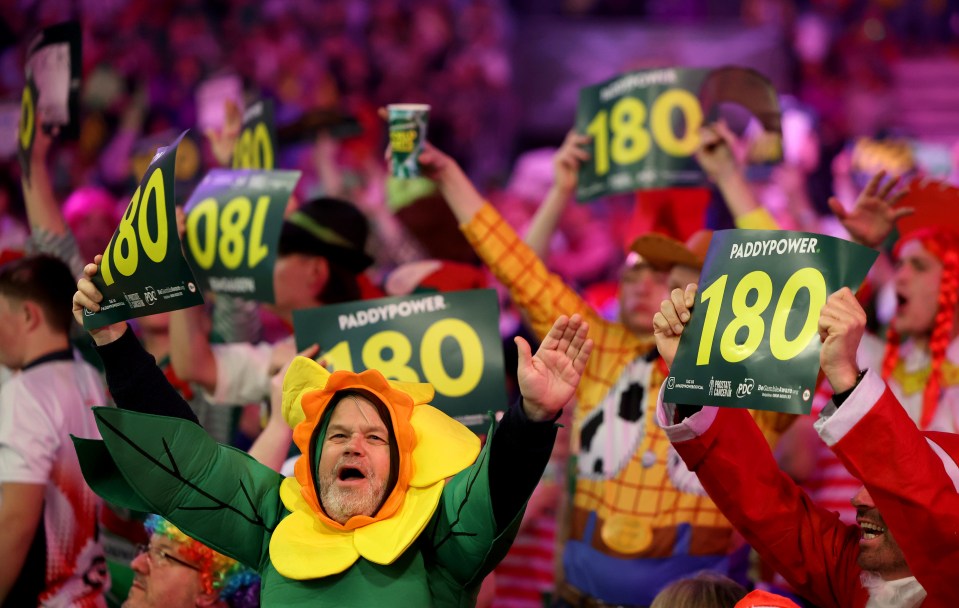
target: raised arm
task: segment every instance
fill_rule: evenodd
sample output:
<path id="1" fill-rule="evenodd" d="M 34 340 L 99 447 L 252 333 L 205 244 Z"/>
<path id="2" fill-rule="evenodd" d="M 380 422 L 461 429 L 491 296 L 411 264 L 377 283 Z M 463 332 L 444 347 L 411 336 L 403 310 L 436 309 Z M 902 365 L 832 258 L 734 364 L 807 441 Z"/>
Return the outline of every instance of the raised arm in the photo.
<path id="1" fill-rule="evenodd" d="M 21 179 L 24 195 L 26 211 L 31 230 L 44 230 L 55 235 L 61 235 L 69 233 L 69 228 L 66 223 L 52 188 L 52 183 L 47 165 L 47 156 L 52 144 L 53 136 L 45 132 L 41 125 L 42 120 L 35 120 L 35 138 L 29 161 L 30 167 L 30 174 L 29 179 L 25 173 Z"/>
<path id="2" fill-rule="evenodd" d="M 823 308 L 820 323 L 820 333 L 824 340 L 821 361 L 824 372 L 838 394 L 816 425 L 822 437 L 853 475 L 862 481 L 905 557 L 910 570 L 937 605 L 950 606 L 959 605 L 959 594 L 949 568 L 942 567 L 959 559 L 959 544 L 955 532 L 959 527 L 959 469 L 955 460 L 959 451 L 955 435 L 944 433 L 922 434 L 875 370 L 860 377 L 856 359 L 856 350 L 866 322 L 866 315 L 850 290 L 844 289 L 831 296 Z"/>
<path id="3" fill-rule="evenodd" d="M 203 304 L 189 308 L 170 312 L 169 332 L 170 336 L 170 361 L 174 371 L 180 379 L 200 385 L 209 394 L 216 394 L 218 374 L 217 362 L 209 338 L 210 321 Z"/>
<path id="4" fill-rule="evenodd" d="M 546 259 L 549 249 L 549 244 L 564 211 L 575 191 L 578 181 L 578 172 L 581 164 L 590 158 L 589 154 L 582 146 L 588 143 L 591 138 L 571 130 L 567 135 L 562 145 L 553 158 L 554 180 L 547 194 L 534 215 L 523 239 L 540 259 Z"/>
<path id="5" fill-rule="evenodd" d="M 592 341 L 586 338 L 588 327 L 578 315 L 558 318 L 534 357 L 523 338 L 516 339 L 519 352 L 518 375 L 523 398 L 521 406 L 510 409 L 473 465 L 453 478 L 443 492 L 440 516 L 426 532 L 436 545 L 437 557 L 455 579 L 465 586 L 478 585 L 504 555 L 521 521 L 525 504 L 542 475 L 550 455 L 556 432 L 554 421 L 573 395 L 592 349 Z"/>
<path id="6" fill-rule="evenodd" d="M 745 176 L 742 164 L 737 157 L 738 140 L 724 122 L 720 121 L 700 128 L 700 147 L 695 156 L 700 165 L 710 179 L 717 187 L 738 228 L 755 229 L 779 229 L 778 225 L 773 218 L 761 205 L 755 196 Z"/>
<path id="7" fill-rule="evenodd" d="M 292 429 L 283 417 L 282 406 L 282 390 L 284 377 L 292 362 L 292 356 L 281 369 L 273 375 L 271 380 L 270 403 L 270 413 L 266 424 L 248 451 L 257 461 L 279 472 L 287 458 L 292 440 Z M 314 344 L 296 355 L 313 359 L 319 351 L 319 346 Z"/>
<path id="8" fill-rule="evenodd" d="M 815 505 L 778 466 L 758 426 L 746 410 L 664 404 L 661 397 L 657 412 L 658 420 L 678 453 L 722 512 L 754 548 L 805 597 L 822 606 L 838 607 L 854 605 L 853 591 L 860 589 L 856 559 L 858 552 L 858 528 L 842 525 L 837 515 Z M 654 333 L 664 359 L 671 364 L 695 294 L 695 285 L 690 285 L 686 291 L 675 289 L 654 318 Z M 837 383 L 845 377 L 845 369 L 835 367 Z"/>
<path id="9" fill-rule="evenodd" d="M 97 351 L 104 363 L 108 387 L 118 407 L 135 411 L 181 418 L 199 424 L 195 414 L 177 390 L 169 382 L 152 357 L 143 347 L 126 323 L 115 323 L 89 332 L 97 346 Z M 73 297 L 73 311 L 75 319 L 82 326 L 84 310 L 98 311 L 103 297 L 91 279 L 97 273 L 102 256 L 97 255 L 94 262 L 84 267 L 84 274 L 78 283 L 78 290 Z"/>

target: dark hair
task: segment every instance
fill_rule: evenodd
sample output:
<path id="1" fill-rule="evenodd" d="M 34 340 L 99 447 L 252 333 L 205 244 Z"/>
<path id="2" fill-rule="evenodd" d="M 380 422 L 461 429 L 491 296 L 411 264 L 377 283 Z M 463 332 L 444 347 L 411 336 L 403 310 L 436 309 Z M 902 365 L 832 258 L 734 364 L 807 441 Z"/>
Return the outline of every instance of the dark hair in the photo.
<path id="1" fill-rule="evenodd" d="M 710 572 L 700 572 L 694 576 L 673 582 L 658 593 L 651 604 L 651 608 L 734 608 L 736 603 L 746 596 L 747 592 L 745 588 L 728 577 Z"/>
<path id="2" fill-rule="evenodd" d="M 76 289 L 74 279 L 67 265 L 53 256 L 42 254 L 25 257 L 5 264 L 0 269 L 0 295 L 18 300 L 35 302 L 41 307 L 47 325 L 56 331 L 65 334 L 69 334 L 73 320 L 72 309 L 72 299 Z"/>

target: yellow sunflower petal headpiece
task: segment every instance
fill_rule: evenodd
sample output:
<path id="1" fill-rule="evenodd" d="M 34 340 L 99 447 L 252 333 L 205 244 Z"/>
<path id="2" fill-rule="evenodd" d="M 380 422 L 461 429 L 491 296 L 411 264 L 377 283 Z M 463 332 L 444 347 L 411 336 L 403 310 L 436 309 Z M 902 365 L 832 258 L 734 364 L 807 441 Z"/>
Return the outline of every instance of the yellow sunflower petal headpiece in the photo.
<path id="1" fill-rule="evenodd" d="M 472 464 L 479 452 L 479 439 L 464 426 L 428 404 L 434 394 L 433 386 L 423 383 L 390 382 L 374 369 L 358 373 L 343 371 L 329 372 L 311 359 L 297 356 L 284 378 L 282 407 L 284 417 L 293 429 L 293 440 L 302 453 L 295 465 L 295 478 L 287 478 L 281 487 L 281 498 L 291 514 L 280 523 L 272 537 L 270 547 L 271 560 L 279 573 L 293 579 L 317 578 L 342 572 L 361 556 L 376 563 L 390 564 L 407 549 L 427 524 L 439 502 L 445 480 Z M 386 501 L 373 517 L 358 515 L 341 524 L 330 519 L 322 509 L 313 481 L 315 472 L 310 461 L 310 442 L 336 392 L 351 389 L 360 390 L 375 397 L 387 408 L 400 459 L 396 483 Z"/>

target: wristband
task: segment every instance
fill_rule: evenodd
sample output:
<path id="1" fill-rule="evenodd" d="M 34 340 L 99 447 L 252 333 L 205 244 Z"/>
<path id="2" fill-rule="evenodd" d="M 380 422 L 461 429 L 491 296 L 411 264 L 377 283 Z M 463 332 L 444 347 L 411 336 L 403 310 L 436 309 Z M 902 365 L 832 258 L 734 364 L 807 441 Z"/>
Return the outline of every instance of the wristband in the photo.
<path id="1" fill-rule="evenodd" d="M 868 370 L 860 370 L 854 385 L 850 388 L 840 393 L 833 394 L 833 401 L 836 407 L 841 406 L 844 401 L 850 396 L 852 392 L 859 384 Z"/>

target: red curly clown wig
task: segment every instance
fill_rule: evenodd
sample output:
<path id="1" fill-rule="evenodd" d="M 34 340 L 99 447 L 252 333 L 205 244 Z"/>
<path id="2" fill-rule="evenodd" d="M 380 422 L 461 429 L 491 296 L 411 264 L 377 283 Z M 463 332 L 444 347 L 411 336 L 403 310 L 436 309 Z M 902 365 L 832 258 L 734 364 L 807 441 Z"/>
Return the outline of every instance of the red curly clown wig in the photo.
<path id="1" fill-rule="evenodd" d="M 948 346 L 952 338 L 957 302 L 959 298 L 959 235 L 949 230 L 938 228 L 924 228 L 910 233 L 899 239 L 893 254 L 898 258 L 902 245 L 910 241 L 919 241 L 923 247 L 941 262 L 943 266 L 939 287 L 937 312 L 934 320 L 929 342 L 931 365 L 930 374 L 924 390 L 922 410 L 919 424 L 920 428 L 928 428 L 935 414 L 941 391 L 941 370 Z M 889 328 L 882 369 L 882 377 L 887 380 L 895 369 L 899 361 L 899 347 L 901 338 L 893 324 Z"/>

